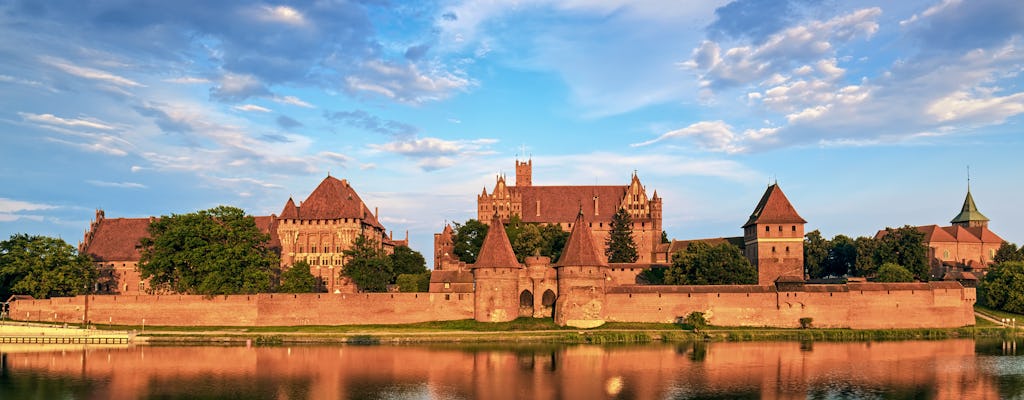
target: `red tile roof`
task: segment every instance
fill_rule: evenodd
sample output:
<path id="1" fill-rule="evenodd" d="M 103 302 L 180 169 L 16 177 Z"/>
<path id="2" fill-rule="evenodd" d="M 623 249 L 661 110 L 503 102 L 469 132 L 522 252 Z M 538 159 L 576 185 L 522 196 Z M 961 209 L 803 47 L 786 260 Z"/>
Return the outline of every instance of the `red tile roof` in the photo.
<path id="1" fill-rule="evenodd" d="M 748 220 L 743 226 L 745 228 L 754 224 L 779 223 L 798 223 L 802 224 L 806 222 L 796 211 L 777 184 L 773 184 L 768 187 L 755 209 Z"/>
<path id="2" fill-rule="evenodd" d="M 139 261 L 141 256 L 139 249 L 141 239 L 148 236 L 148 228 L 150 224 L 150 218 L 103 218 L 96 223 L 95 230 L 83 249 L 83 253 L 91 255 L 95 261 L 103 262 L 118 261 Z M 256 227 L 262 232 L 270 236 L 268 247 L 280 251 L 280 239 L 277 233 L 278 219 L 274 216 L 254 216 Z"/>
<path id="3" fill-rule="evenodd" d="M 572 230 L 568 239 L 565 247 L 556 265 L 560 267 L 571 266 L 607 266 L 608 262 L 600 247 L 595 244 L 593 236 L 588 223 L 584 219 L 582 213 L 578 213 L 573 223 Z"/>
<path id="4" fill-rule="evenodd" d="M 150 222 L 150 218 L 104 218 L 97 222 L 91 238 L 85 245 L 82 253 L 91 255 L 95 261 L 103 262 L 116 261 L 137 261 L 141 258 L 138 248 L 141 238 L 148 236 L 148 229 Z"/>
<path id="5" fill-rule="evenodd" d="M 925 226 L 918 226 L 914 228 L 925 235 L 923 239 L 924 243 L 941 242 L 956 242 L 956 238 L 944 229 L 936 225 L 929 225 Z M 887 231 L 881 230 L 876 237 L 880 238 Z"/>
<path id="6" fill-rule="evenodd" d="M 486 236 L 485 237 L 475 264 L 471 268 L 522 268 L 515 255 L 504 227 L 496 215 L 495 215 L 491 222 Z"/>
<path id="7" fill-rule="evenodd" d="M 982 242 L 987 243 L 1002 243 L 1004 240 L 999 236 L 990 230 L 986 227 L 969 227 L 965 229 L 969 232 L 976 237 L 980 238 Z"/>
<path id="8" fill-rule="evenodd" d="M 943 230 L 950 234 L 951 236 L 955 237 L 957 242 L 964 243 L 980 243 L 981 239 L 975 236 L 970 232 L 961 226 L 950 226 L 948 227 L 943 227 Z"/>
<path id="9" fill-rule="evenodd" d="M 329 220 L 345 218 L 353 218 L 360 219 L 373 226 L 383 229 L 383 227 L 347 181 L 327 176 L 300 206 L 296 207 L 290 198 L 281 215 L 281 219 L 321 220 Z"/>
<path id="10" fill-rule="evenodd" d="M 508 187 L 513 194 L 517 192 L 521 194 L 521 216 L 523 222 L 534 223 L 569 223 L 574 221 L 582 206 L 582 211 L 591 222 L 609 222 L 625 197 L 628 186 L 531 186 L 529 187 Z M 595 197 L 596 199 L 598 215 L 595 215 Z M 538 201 L 540 206 L 540 215 L 537 215 Z"/>

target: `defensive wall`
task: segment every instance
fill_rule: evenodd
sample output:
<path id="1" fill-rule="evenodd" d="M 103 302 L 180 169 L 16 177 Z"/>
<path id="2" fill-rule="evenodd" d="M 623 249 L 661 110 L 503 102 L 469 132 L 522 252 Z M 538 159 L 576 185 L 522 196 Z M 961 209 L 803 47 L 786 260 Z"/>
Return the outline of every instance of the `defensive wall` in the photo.
<path id="1" fill-rule="evenodd" d="M 718 326 L 799 327 L 801 318 L 812 318 L 814 327 L 866 329 L 915 328 L 950 328 L 974 325 L 973 305 L 976 298 L 975 289 L 961 286 L 958 282 L 932 282 L 928 283 L 851 283 L 843 285 L 806 285 L 785 290 L 771 286 L 739 285 L 704 286 L 622 286 L 609 288 L 603 303 L 604 320 L 623 322 L 674 322 L 695 311 L 703 312 L 710 323 Z M 12 319 L 54 322 L 80 322 L 85 318 L 92 322 L 128 325 L 201 326 L 272 326 L 412 323 L 430 321 L 470 319 L 474 317 L 474 295 L 470 293 L 362 293 L 358 294 L 269 294 L 204 297 L 192 295 L 148 295 L 130 296 L 96 295 L 86 296 L 40 300 L 18 300 L 11 304 Z"/>
<path id="2" fill-rule="evenodd" d="M 266 294 L 217 296 L 209 297 L 198 295 L 139 295 L 135 296 L 97 295 L 56 298 L 41 300 L 17 300 L 11 304 L 10 315 L 11 319 L 51 322 L 81 322 L 85 319 L 99 324 L 182 326 L 285 326 L 310 325 L 397 324 L 433 321 L 471 319 L 474 314 L 473 293 L 384 293 L 324 294 Z"/>
<path id="3" fill-rule="evenodd" d="M 964 287 L 955 281 L 922 283 L 855 283 L 831 285 L 808 285 L 787 290 L 770 286 L 736 285 L 704 286 L 629 286 L 611 288 L 606 295 L 606 321 L 629 322 L 673 322 L 695 311 L 703 312 L 710 324 L 721 326 L 780 327 L 799 328 L 801 318 L 813 318 L 813 327 L 865 329 L 919 328 L 949 328 L 966 326 L 975 324 L 973 305 L 976 299 L 976 289 Z"/>

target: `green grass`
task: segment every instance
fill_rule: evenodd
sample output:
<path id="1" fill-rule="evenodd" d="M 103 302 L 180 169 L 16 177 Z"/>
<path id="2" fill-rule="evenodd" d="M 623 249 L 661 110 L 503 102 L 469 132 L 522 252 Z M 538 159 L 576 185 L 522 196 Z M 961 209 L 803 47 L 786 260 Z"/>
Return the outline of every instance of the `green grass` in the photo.
<path id="1" fill-rule="evenodd" d="M 997 319 L 1011 318 L 1015 318 L 1021 326 L 1024 326 L 1024 315 L 1012 313 L 1000 310 L 990 308 L 976 304 L 974 307 L 977 312 L 993 317 Z"/>

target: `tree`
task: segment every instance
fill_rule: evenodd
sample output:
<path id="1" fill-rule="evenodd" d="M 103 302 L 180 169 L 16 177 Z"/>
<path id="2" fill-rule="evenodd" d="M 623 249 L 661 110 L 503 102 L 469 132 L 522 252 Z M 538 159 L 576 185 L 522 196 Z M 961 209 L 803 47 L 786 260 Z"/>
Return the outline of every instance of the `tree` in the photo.
<path id="1" fill-rule="evenodd" d="M 488 225 L 474 219 L 469 219 L 464 224 L 454 223 L 454 234 L 453 238 L 454 244 L 453 254 L 461 261 L 470 264 L 476 263 L 475 262 L 488 230 Z"/>
<path id="2" fill-rule="evenodd" d="M 7 240 L 0 242 L 0 301 L 4 301 L 13 294 L 27 294 L 39 299 L 58 296 L 70 296 L 89 293 L 98 278 L 97 268 L 88 255 L 80 254 L 70 245 L 60 239 L 43 236 L 32 236 L 25 234 L 14 234 Z"/>
<path id="3" fill-rule="evenodd" d="M 858 237 L 854 242 L 856 249 L 856 260 L 853 275 L 863 277 L 873 276 L 877 271 L 879 264 L 876 264 L 874 259 L 875 253 L 878 247 L 878 241 L 869 237 Z"/>
<path id="4" fill-rule="evenodd" d="M 668 237 L 667 233 L 668 232 L 663 230 L 661 233 L 661 242 L 662 244 L 669 243 L 671 242 Z"/>
<path id="5" fill-rule="evenodd" d="M 343 252 L 346 262 L 339 275 L 350 278 L 360 291 L 369 292 L 385 292 L 388 285 L 394 278 L 391 258 L 383 252 L 378 242 L 363 235 L 359 235 L 355 240 L 351 248 Z"/>
<path id="6" fill-rule="evenodd" d="M 825 270 L 827 275 L 836 276 L 842 276 L 851 274 L 855 271 L 857 259 L 857 247 L 854 240 L 844 235 L 837 235 L 831 240 Z"/>
<path id="7" fill-rule="evenodd" d="M 306 261 L 299 261 L 282 273 L 282 283 L 278 291 L 282 293 L 309 293 L 316 292 L 319 285 L 318 278 L 312 275 L 310 267 Z"/>
<path id="8" fill-rule="evenodd" d="M 757 280 L 757 272 L 737 246 L 727 243 L 723 243 L 716 246 L 711 246 L 703 242 L 693 242 L 684 251 L 674 254 L 672 264 L 665 273 L 664 280 L 666 284 L 675 285 L 711 285 L 734 284 L 755 284 Z"/>
<path id="9" fill-rule="evenodd" d="M 909 225 L 899 228 L 886 228 L 885 233 L 880 239 L 873 258 L 876 264 L 880 266 L 886 263 L 892 263 L 902 266 L 912 273 L 917 280 L 926 281 L 930 278 L 930 270 L 927 256 L 928 249 L 924 242 L 924 233 Z"/>
<path id="10" fill-rule="evenodd" d="M 885 263 L 879 267 L 875 280 L 877 282 L 914 282 L 914 275 L 907 269 L 897 264 L 891 263 Z"/>
<path id="11" fill-rule="evenodd" d="M 1019 250 L 1015 244 L 1004 241 L 996 252 L 993 262 L 1000 263 L 1011 261 L 1024 261 L 1024 246 Z"/>
<path id="12" fill-rule="evenodd" d="M 811 278 L 822 278 L 827 275 L 826 268 L 826 263 L 828 258 L 830 245 L 828 240 L 822 237 L 819 230 L 815 230 L 805 234 L 804 247 L 804 266 Z"/>
<path id="13" fill-rule="evenodd" d="M 541 249 L 541 255 L 550 257 L 552 262 L 557 262 L 568 240 L 570 233 L 565 231 L 556 224 L 545 224 L 539 227 L 543 242 Z"/>
<path id="14" fill-rule="evenodd" d="M 392 283 L 396 283 L 395 280 L 400 274 L 421 274 L 427 272 L 425 259 L 422 254 L 417 251 L 413 250 L 407 246 L 402 245 L 395 247 L 391 256 L 391 260 L 394 277 L 392 279 Z"/>
<path id="15" fill-rule="evenodd" d="M 149 227 L 149 237 L 141 239 L 141 256 L 138 268 L 143 279 L 149 279 L 154 288 L 171 290 L 180 293 L 210 295 L 268 292 L 279 269 L 279 259 L 268 246 L 269 235 L 263 233 L 256 227 L 254 218 L 246 215 L 242 209 L 226 206 L 218 207 L 193 213 L 164 216 L 152 222 Z"/>
<path id="16" fill-rule="evenodd" d="M 509 236 L 513 250 L 519 262 L 524 262 L 526 257 L 536 254 L 541 254 L 544 243 L 544 238 L 538 225 L 534 224 L 525 224 L 518 228 L 515 239 Z M 513 227 L 510 223 L 509 228 Z"/>
<path id="17" fill-rule="evenodd" d="M 606 255 L 609 263 L 631 263 L 636 261 L 639 257 L 637 253 L 636 246 L 632 236 L 632 218 L 624 208 L 619 208 L 610 223 L 610 227 L 609 236 L 606 242 Z"/>
<path id="18" fill-rule="evenodd" d="M 400 292 L 425 292 L 429 291 L 429 282 L 431 273 L 428 271 L 417 274 L 399 274 L 396 279 L 397 284 Z"/>
<path id="19" fill-rule="evenodd" d="M 1009 261 L 992 265 L 980 283 L 978 289 L 978 299 L 985 305 L 992 308 L 1014 313 L 1024 314 L 1024 262 L 1018 261 Z"/>

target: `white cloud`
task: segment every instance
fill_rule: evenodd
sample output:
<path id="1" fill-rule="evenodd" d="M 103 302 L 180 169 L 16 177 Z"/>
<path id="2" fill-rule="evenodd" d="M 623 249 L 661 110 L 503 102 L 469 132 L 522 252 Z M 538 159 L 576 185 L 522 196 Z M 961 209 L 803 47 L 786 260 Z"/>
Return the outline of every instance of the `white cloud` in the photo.
<path id="1" fill-rule="evenodd" d="M 210 79 L 188 76 L 173 78 L 164 79 L 164 82 L 180 84 L 202 84 L 211 83 Z"/>
<path id="2" fill-rule="evenodd" d="M 104 130 L 111 130 L 116 129 L 110 124 L 94 118 L 75 118 L 71 119 L 58 117 L 51 114 L 38 114 L 19 112 L 18 113 L 24 120 L 39 123 L 54 125 L 59 125 L 71 127 L 83 127 Z"/>
<path id="3" fill-rule="evenodd" d="M 1017 93 L 1005 96 L 995 96 L 987 95 L 975 96 L 963 91 L 957 91 L 930 104 L 927 109 L 927 113 L 938 121 L 943 123 L 956 122 L 967 120 L 975 120 L 986 121 L 990 123 L 999 123 L 1012 116 L 1024 113 L 1024 93 Z"/>
<path id="4" fill-rule="evenodd" d="M 58 58 L 45 56 L 40 57 L 41 61 L 57 68 L 69 74 L 88 79 L 102 81 L 124 87 L 144 87 L 144 85 L 130 79 L 97 69 L 73 65 L 69 62 Z"/>
<path id="5" fill-rule="evenodd" d="M 920 14 L 914 14 L 909 18 L 899 22 L 900 26 L 906 26 L 915 23 L 920 19 L 930 17 L 943 11 L 950 7 L 956 6 L 963 2 L 960 0 L 943 0 L 942 2 L 931 7 L 930 7 Z"/>
<path id="6" fill-rule="evenodd" d="M 267 113 L 272 111 L 267 108 L 260 106 L 252 104 L 246 104 L 242 105 L 238 105 L 231 108 L 241 111 L 250 112 L 258 112 Z"/>
<path id="7" fill-rule="evenodd" d="M 97 141 L 89 143 L 83 142 L 78 142 L 61 139 L 50 137 L 46 137 L 45 140 L 78 148 L 85 151 L 90 152 L 101 153 L 116 156 L 127 156 L 127 151 L 113 145 L 111 140 L 104 140 L 109 138 L 100 137 Z"/>
<path id="8" fill-rule="evenodd" d="M 87 180 L 85 182 L 95 186 L 102 187 L 122 188 L 137 189 L 143 189 L 148 187 L 144 184 L 132 182 L 112 182 L 96 180 Z"/>
<path id="9" fill-rule="evenodd" d="M 345 78 L 346 87 L 352 92 L 367 92 L 405 103 L 415 104 L 444 99 L 454 91 L 466 89 L 476 83 L 461 75 L 440 69 L 424 72 L 415 64 L 398 64 L 385 62 L 378 60 L 372 60 L 363 64 L 360 72 Z"/>
<path id="10" fill-rule="evenodd" d="M 294 96 L 276 96 L 271 99 L 277 103 L 292 105 L 307 108 L 316 108 L 313 105 Z"/>
<path id="11" fill-rule="evenodd" d="M 256 14 L 257 18 L 265 21 L 281 23 L 298 26 L 304 26 L 308 23 L 302 13 L 294 8 L 286 6 L 277 6 L 273 7 L 269 6 L 261 6 Z"/>
<path id="12" fill-rule="evenodd" d="M 30 211 L 47 210 L 57 208 L 56 206 L 40 203 L 35 203 L 23 201 L 0 197 L 0 213 L 14 213 L 22 211 Z"/>

